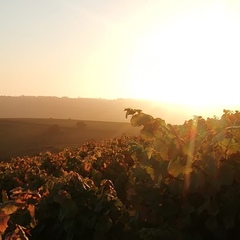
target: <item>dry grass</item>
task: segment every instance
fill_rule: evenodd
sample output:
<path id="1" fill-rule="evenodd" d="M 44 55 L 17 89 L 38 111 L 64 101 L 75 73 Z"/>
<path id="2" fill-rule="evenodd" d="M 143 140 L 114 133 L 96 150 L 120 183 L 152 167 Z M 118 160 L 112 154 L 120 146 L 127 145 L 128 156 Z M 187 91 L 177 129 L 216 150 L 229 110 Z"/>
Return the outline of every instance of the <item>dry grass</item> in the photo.
<path id="1" fill-rule="evenodd" d="M 66 147 L 79 146 L 84 142 L 91 140 L 96 140 L 104 138 L 111 138 L 121 136 L 122 134 L 133 135 L 139 135 L 139 128 L 133 128 L 129 123 L 113 122 L 89 121 L 82 121 L 86 124 L 86 128 L 80 129 L 75 125 L 81 120 L 63 119 L 0 119 L 0 160 L 6 161 L 13 157 L 32 156 L 45 151 L 59 151 Z M 59 127 L 51 130 L 54 125 Z"/>

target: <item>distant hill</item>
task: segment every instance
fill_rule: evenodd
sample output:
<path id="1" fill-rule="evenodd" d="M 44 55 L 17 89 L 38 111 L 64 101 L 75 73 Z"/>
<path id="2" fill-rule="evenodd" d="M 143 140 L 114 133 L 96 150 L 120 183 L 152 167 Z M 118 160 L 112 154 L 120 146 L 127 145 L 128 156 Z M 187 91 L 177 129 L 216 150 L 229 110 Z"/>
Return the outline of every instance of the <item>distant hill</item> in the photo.
<path id="1" fill-rule="evenodd" d="M 160 117 L 173 124 L 181 124 L 186 120 L 190 119 L 194 114 L 204 116 L 202 117 L 217 115 L 221 115 L 223 109 L 209 109 L 204 112 L 197 112 L 193 109 L 188 108 L 175 104 L 169 104 L 145 100 L 125 99 L 108 100 L 104 99 L 79 98 L 57 97 L 46 97 L 20 96 L 16 97 L 6 96 L 0 96 L 0 118 L 43 118 L 72 119 L 117 122 L 129 122 L 129 119 L 126 119 L 124 109 L 129 107 L 141 109 L 146 113 L 148 113 L 155 117 Z"/>

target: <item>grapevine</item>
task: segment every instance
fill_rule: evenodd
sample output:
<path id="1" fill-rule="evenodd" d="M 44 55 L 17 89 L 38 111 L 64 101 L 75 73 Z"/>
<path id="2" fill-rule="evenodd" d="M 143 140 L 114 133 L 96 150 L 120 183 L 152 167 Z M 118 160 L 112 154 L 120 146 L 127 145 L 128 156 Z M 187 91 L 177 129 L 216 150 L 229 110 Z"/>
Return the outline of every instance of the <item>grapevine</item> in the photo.
<path id="1" fill-rule="evenodd" d="M 113 239 L 117 240 L 126 239 L 143 240 L 172 239 L 220 239 L 240 239 L 240 112 L 224 110 L 220 119 L 215 117 L 205 119 L 200 116 L 196 116 L 180 125 L 170 125 L 160 118 L 156 118 L 144 113 L 139 109 L 125 108 L 126 115 L 133 127 L 141 127 L 140 136 L 122 136 L 117 138 L 86 142 L 78 148 L 72 149 L 68 148 L 58 153 L 45 152 L 33 157 L 15 158 L 9 162 L 0 162 L 0 235 L 2 239 L 88 239 Z"/>

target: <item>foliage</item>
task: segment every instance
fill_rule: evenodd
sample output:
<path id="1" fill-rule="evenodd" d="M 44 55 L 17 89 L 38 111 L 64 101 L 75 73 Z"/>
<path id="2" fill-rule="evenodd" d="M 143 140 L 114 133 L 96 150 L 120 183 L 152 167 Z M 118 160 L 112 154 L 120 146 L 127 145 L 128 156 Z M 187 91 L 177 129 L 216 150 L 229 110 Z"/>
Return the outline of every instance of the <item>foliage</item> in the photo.
<path id="1" fill-rule="evenodd" d="M 166 124 L 162 118 L 154 118 L 138 109 L 126 108 L 126 117 L 131 116 L 130 122 L 134 126 L 142 126 L 140 137 L 133 137 L 123 136 L 119 138 L 107 139 L 97 142 L 87 142 L 77 149 L 66 149 L 58 154 L 44 153 L 34 157 L 17 158 L 8 163 L 0 163 L 0 189 L 2 193 L 0 211 L 0 233 L 4 239 L 112 239 L 116 240 L 125 239 L 143 240 L 171 239 L 183 240 L 202 239 L 240 239 L 240 112 L 224 110 L 220 119 L 214 118 L 205 119 L 200 116 L 196 116 L 180 125 Z"/>

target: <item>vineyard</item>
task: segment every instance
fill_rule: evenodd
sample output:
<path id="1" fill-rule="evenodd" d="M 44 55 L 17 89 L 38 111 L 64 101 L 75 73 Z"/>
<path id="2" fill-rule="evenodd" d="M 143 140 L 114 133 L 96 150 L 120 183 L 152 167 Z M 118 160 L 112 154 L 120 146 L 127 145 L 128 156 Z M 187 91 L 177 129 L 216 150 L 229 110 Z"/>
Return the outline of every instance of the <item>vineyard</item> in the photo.
<path id="1" fill-rule="evenodd" d="M 131 137 L 126 136 L 98 141 L 90 141 L 75 149 L 66 149 L 56 154 L 49 152 L 40 154 L 34 157 L 15 158 L 8 162 L 0 162 L 0 239 L 9 240 L 19 239 L 72 240 L 120 240 L 124 239 L 141 240 L 198 240 L 209 239 L 213 240 L 240 239 L 240 112 L 224 110 L 221 118 L 214 117 L 205 119 L 200 116 L 196 116 L 180 125 L 167 124 L 162 118 L 154 118 L 140 110 L 127 108 L 125 112 L 133 127 L 141 127 L 140 136 Z"/>

